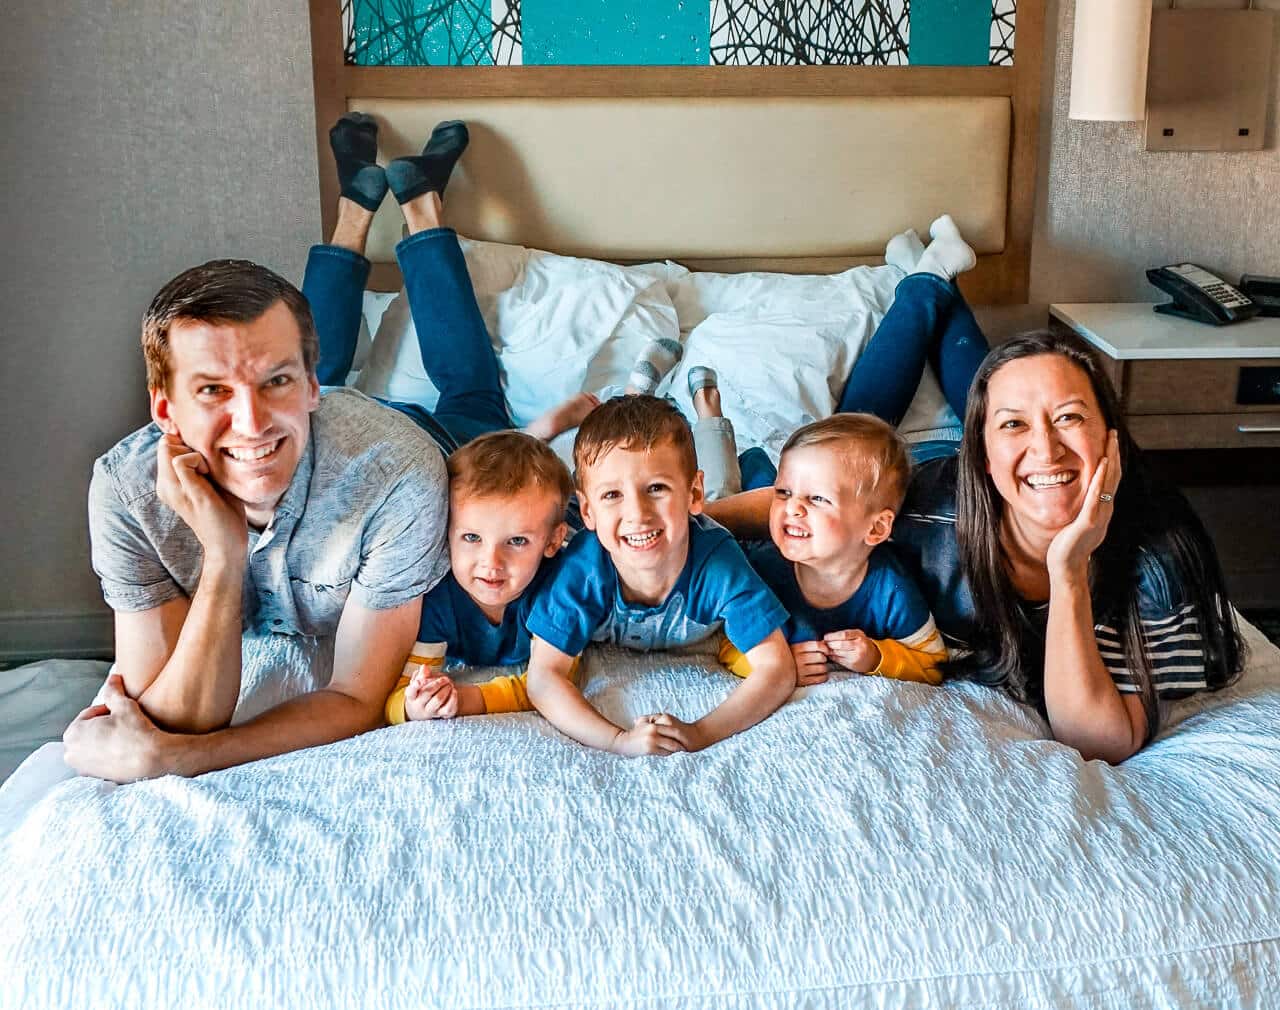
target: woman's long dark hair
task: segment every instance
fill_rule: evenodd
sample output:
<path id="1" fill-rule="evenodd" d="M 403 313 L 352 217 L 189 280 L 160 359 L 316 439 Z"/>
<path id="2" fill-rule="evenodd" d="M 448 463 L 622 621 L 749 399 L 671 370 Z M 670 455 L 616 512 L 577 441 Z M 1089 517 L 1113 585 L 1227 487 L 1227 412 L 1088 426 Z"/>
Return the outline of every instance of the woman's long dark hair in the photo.
<path id="1" fill-rule="evenodd" d="M 1018 602 L 1000 537 L 1004 502 L 988 475 L 985 430 L 991 377 L 1010 361 L 1041 355 L 1059 355 L 1081 369 L 1087 376 L 1108 428 L 1117 431 L 1122 472 L 1105 540 L 1090 560 L 1090 589 L 1095 622 L 1114 626 L 1123 645 L 1126 662 L 1140 689 L 1150 738 L 1158 731 L 1159 717 L 1151 663 L 1143 644 L 1138 587 L 1143 554 L 1169 567 L 1168 575 L 1198 616 L 1208 686 L 1215 690 L 1230 682 L 1242 667 L 1244 648 L 1227 594 L 1217 554 L 1204 527 L 1180 491 L 1154 478 L 1129 434 L 1112 385 L 1089 347 L 1076 336 L 1045 331 L 1030 332 L 994 348 L 983 360 L 969 390 L 958 467 L 957 492 L 957 533 L 960 561 L 969 584 L 980 625 L 972 655 L 949 665 L 956 674 L 1007 687 L 1014 695 L 1044 711 L 1043 686 L 1044 640 L 1031 626 Z"/>

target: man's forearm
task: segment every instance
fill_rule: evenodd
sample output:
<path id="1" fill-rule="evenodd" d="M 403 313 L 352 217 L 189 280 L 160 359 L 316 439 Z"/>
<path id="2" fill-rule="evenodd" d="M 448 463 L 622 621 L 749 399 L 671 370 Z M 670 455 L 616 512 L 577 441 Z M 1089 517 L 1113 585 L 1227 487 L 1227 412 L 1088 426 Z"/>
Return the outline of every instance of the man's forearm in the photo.
<path id="1" fill-rule="evenodd" d="M 743 492 L 704 505 L 704 513 L 728 529 L 739 539 L 768 539 L 770 506 L 774 493 L 772 486 Z"/>
<path id="2" fill-rule="evenodd" d="M 335 690 L 324 689 L 294 699 L 242 725 L 199 735 L 167 734 L 158 750 L 156 775 L 173 774 L 192 776 L 292 751 L 328 744 L 378 727 L 381 723 L 380 708 Z"/>
<path id="3" fill-rule="evenodd" d="M 228 725 L 234 711 L 241 685 L 241 646 L 244 563 L 206 557 L 200 580 L 172 654 L 155 678 L 135 697 L 149 717 L 160 726 L 181 733 L 203 733 Z M 134 693 L 127 670 L 122 670 L 129 693 Z"/>

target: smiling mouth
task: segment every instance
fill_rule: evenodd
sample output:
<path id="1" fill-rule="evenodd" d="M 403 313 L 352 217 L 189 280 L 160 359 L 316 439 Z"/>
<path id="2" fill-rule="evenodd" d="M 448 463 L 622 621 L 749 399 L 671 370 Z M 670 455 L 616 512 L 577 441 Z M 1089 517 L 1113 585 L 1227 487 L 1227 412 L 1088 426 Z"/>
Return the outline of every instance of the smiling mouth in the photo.
<path id="1" fill-rule="evenodd" d="M 492 579 L 477 577 L 475 581 L 484 586 L 491 589 L 500 589 L 505 585 L 506 579 Z"/>
<path id="2" fill-rule="evenodd" d="M 661 535 L 660 529 L 643 533 L 622 535 L 620 539 L 631 549 L 641 551 L 651 549 L 657 542 Z"/>
<path id="3" fill-rule="evenodd" d="M 256 447 L 223 447 L 220 451 L 222 455 L 236 462 L 252 464 L 261 463 L 272 458 L 276 454 L 285 439 L 281 438 L 272 442 Z"/>
<path id="4" fill-rule="evenodd" d="M 810 532 L 799 527 L 784 524 L 783 529 L 784 534 L 788 537 L 800 539 L 809 539 L 812 535 Z"/>
<path id="5" fill-rule="evenodd" d="M 1023 478 L 1023 483 L 1035 491 L 1050 490 L 1071 485 L 1076 481 L 1078 474 L 1074 471 L 1064 471 L 1053 474 L 1031 474 Z"/>

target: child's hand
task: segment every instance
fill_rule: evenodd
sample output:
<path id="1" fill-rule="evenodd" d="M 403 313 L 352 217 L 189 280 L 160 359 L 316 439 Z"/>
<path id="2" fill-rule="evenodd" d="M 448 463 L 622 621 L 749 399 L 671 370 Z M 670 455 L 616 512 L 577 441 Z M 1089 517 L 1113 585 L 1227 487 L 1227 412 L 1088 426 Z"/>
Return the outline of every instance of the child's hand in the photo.
<path id="1" fill-rule="evenodd" d="M 795 662 L 797 674 L 797 682 L 799 686 L 807 686 L 827 682 L 828 675 L 829 650 L 825 641 L 807 641 L 790 645 Z"/>
<path id="2" fill-rule="evenodd" d="M 875 671 L 880 665 L 882 657 L 879 647 L 860 630 L 850 629 L 827 634 L 823 640 L 832 661 L 843 667 L 853 671 L 865 674 Z"/>
<path id="3" fill-rule="evenodd" d="M 659 727 L 659 731 L 667 738 L 680 744 L 682 750 L 689 752 L 698 751 L 710 745 L 704 733 L 697 723 L 688 723 L 665 713 L 647 717 L 653 725 Z"/>
<path id="4" fill-rule="evenodd" d="M 428 674 L 426 668 L 420 668 L 410 682 L 405 693 L 405 719 L 412 721 L 453 718 L 458 712 L 458 692 L 451 678 L 434 673 Z"/>
<path id="5" fill-rule="evenodd" d="M 619 733 L 608 747 L 611 752 L 622 756 L 631 757 L 655 755 L 664 756 L 686 749 L 672 732 L 671 723 L 661 723 L 657 720 L 672 718 L 664 715 L 648 715 L 637 718 L 631 729 Z"/>

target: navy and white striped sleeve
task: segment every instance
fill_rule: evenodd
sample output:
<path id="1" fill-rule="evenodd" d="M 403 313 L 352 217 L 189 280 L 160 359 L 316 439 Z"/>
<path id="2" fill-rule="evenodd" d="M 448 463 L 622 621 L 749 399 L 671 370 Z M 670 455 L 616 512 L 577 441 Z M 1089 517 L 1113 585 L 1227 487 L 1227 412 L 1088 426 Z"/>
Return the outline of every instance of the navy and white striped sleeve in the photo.
<path id="1" fill-rule="evenodd" d="M 1207 689 L 1206 655 L 1197 608 L 1183 600 L 1180 587 L 1173 583 L 1162 565 L 1149 556 L 1144 556 L 1138 585 L 1141 628 L 1145 651 L 1149 661 L 1156 693 L 1161 700 L 1172 700 Z M 1125 657 L 1122 638 L 1114 624 L 1095 624 L 1095 635 L 1101 657 L 1121 693 L 1139 693 L 1139 685 Z"/>

